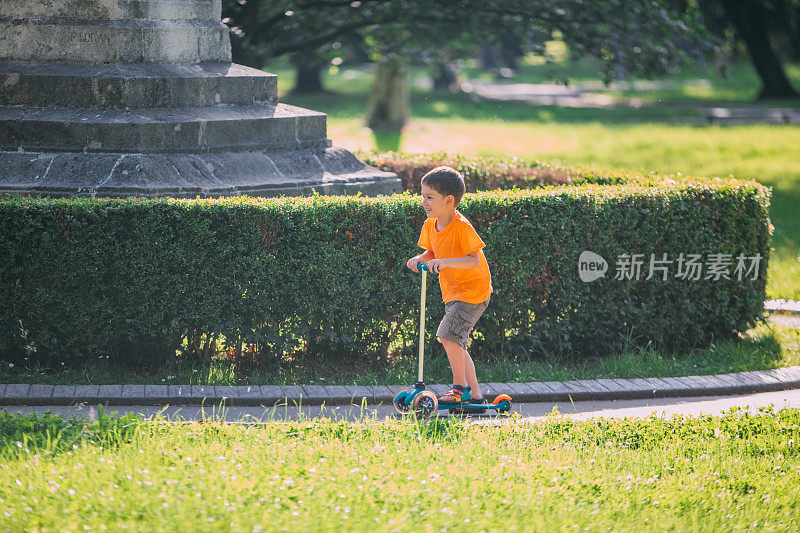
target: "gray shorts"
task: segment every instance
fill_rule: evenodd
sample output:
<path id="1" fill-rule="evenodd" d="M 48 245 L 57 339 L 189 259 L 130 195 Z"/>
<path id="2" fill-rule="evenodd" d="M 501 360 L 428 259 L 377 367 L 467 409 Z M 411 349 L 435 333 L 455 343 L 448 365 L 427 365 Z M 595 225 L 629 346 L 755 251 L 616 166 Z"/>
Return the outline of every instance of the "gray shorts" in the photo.
<path id="1" fill-rule="evenodd" d="M 443 338 L 459 344 L 465 349 L 469 338 L 470 333 L 476 323 L 487 307 L 491 298 L 489 298 L 485 301 L 478 304 L 474 304 L 461 301 L 453 301 L 445 303 L 445 314 L 439 326 L 436 334 L 438 338 Z"/>

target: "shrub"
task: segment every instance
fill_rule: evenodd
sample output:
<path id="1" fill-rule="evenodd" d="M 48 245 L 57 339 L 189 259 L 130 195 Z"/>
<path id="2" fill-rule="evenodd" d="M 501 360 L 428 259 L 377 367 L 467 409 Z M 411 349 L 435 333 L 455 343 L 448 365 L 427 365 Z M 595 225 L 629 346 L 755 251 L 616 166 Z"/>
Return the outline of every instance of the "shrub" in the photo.
<path id="1" fill-rule="evenodd" d="M 602 172 L 595 169 L 585 169 L 561 166 L 535 160 L 526 160 L 515 157 L 507 158 L 455 155 L 443 153 L 426 154 L 386 153 L 369 152 L 360 154 L 361 158 L 369 164 L 383 170 L 395 173 L 402 180 L 404 190 L 419 194 L 422 175 L 436 167 L 444 165 L 457 169 L 464 178 L 467 192 L 486 190 L 586 184 L 618 184 L 632 177 L 622 172 Z"/>
<path id="2" fill-rule="evenodd" d="M 419 252 L 416 243 L 424 217 L 418 198 L 407 193 L 388 197 L 225 198 L 219 199 L 63 199 L 3 197 L 0 201 L 0 349 L 6 358 L 36 351 L 39 357 L 87 357 L 99 355 L 159 361 L 173 353 L 184 337 L 221 332 L 231 343 L 254 344 L 260 358 L 283 357 L 290 353 L 322 358 L 334 353 L 365 358 L 385 356 L 391 342 L 416 342 L 420 278 L 404 267 L 408 258 Z M 522 346 L 533 352 L 564 351 L 576 354 L 609 352 L 624 342 L 637 347 L 652 343 L 672 348 L 705 345 L 749 328 L 762 316 L 771 228 L 767 214 L 769 190 L 753 181 L 640 178 L 626 185 L 565 187 L 467 193 L 459 207 L 483 238 L 495 289 L 491 305 L 476 326 L 472 352 L 482 358 L 504 347 Z M 719 254 L 762 256 L 755 280 L 714 279 L 614 280 L 615 259 L 621 254 L 668 255 L 674 260 L 678 253 Z M 588 249 L 608 260 L 608 275 L 592 283 L 578 278 L 577 259 Z M 433 275 L 428 288 L 428 336 L 430 342 L 443 312 L 438 281 Z"/>

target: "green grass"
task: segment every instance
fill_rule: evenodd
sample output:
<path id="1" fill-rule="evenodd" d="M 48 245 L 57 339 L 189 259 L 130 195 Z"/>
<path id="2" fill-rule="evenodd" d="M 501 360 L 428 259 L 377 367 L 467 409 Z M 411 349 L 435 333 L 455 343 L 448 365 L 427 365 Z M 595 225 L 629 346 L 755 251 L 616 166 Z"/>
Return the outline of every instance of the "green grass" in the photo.
<path id="1" fill-rule="evenodd" d="M 376 147 L 423 153 L 437 152 L 526 157 L 578 166 L 711 176 L 729 176 L 754 179 L 774 188 L 770 213 L 775 230 L 767 291 L 768 298 L 800 299 L 800 158 L 796 157 L 800 139 L 800 126 L 749 125 L 720 127 L 698 124 L 697 111 L 681 105 L 659 105 L 646 107 L 576 108 L 531 105 L 521 102 L 472 101 L 468 95 L 411 88 L 412 119 L 400 137 L 376 139 L 362 123 L 372 74 L 364 69 L 342 68 L 325 75 L 325 84 L 330 92 L 322 95 L 287 95 L 294 81 L 291 71 L 278 64 L 279 89 L 285 102 L 328 113 L 329 135 L 336 145 L 362 152 Z M 749 63 L 733 63 L 729 80 L 714 80 L 710 68 L 691 67 L 672 79 L 686 86 L 672 91 L 676 94 L 653 96 L 667 104 L 671 98 L 692 104 L 726 101 L 736 103 L 754 99 L 759 83 Z M 599 79 L 596 69 L 584 61 L 571 66 L 556 54 L 552 65 L 536 64 L 536 57 L 526 60 L 520 73 L 521 81 L 552 81 L 543 69 L 559 69 L 558 76 L 574 72 L 579 80 Z M 716 89 L 705 95 L 686 88 L 703 78 Z M 790 76 L 800 87 L 800 65 L 786 65 Z M 425 69 L 411 68 L 411 79 L 427 76 Z"/>
<path id="2" fill-rule="evenodd" d="M 319 365 L 313 356 L 304 361 L 285 361 L 280 364 L 257 365 L 247 360 L 237 364 L 229 360 L 220 359 L 204 364 L 186 362 L 178 358 L 171 364 L 154 368 L 117 364 L 105 359 L 81 362 L 72 365 L 50 365 L 25 361 L 16 363 L 0 362 L 0 383 L 85 384 L 173 384 L 258 385 L 316 384 L 329 385 L 391 385 L 411 383 L 416 380 L 417 354 L 410 345 L 405 351 L 385 360 L 366 365 L 363 358 L 353 360 L 343 356 L 337 359 L 327 356 L 325 365 Z M 476 356 L 479 380 L 483 382 L 512 382 L 553 381 L 608 378 L 632 378 L 701 375 L 757 370 L 800 365 L 800 329 L 768 324 L 763 324 L 745 333 L 739 340 L 721 342 L 704 349 L 699 349 L 683 354 L 661 352 L 650 348 L 643 350 L 624 350 L 611 357 L 586 359 L 577 355 L 573 358 L 542 357 L 527 353 L 522 349 L 495 354 L 490 358 Z M 425 372 L 426 380 L 431 383 L 450 383 L 451 377 L 448 361 L 440 345 L 435 342 L 426 346 Z"/>
<path id="3" fill-rule="evenodd" d="M 530 425 L 513 416 L 500 426 L 468 423 L 457 418 L 424 423 L 413 419 L 366 419 L 357 423 L 320 419 L 245 426 L 213 423 L 170 424 L 129 419 L 121 424 L 104 415 L 97 421 L 61 421 L 57 418 L 0 416 L 0 529 L 8 531 L 186 530 L 199 531 L 339 531 L 410 530 L 541 531 L 564 530 L 667 531 L 789 530 L 800 504 L 798 445 L 800 441 L 800 410 L 763 408 L 753 415 L 736 408 L 719 416 L 573 421 L 553 413 L 540 423 Z M 61 432 L 64 438 L 56 443 L 51 435 Z"/>

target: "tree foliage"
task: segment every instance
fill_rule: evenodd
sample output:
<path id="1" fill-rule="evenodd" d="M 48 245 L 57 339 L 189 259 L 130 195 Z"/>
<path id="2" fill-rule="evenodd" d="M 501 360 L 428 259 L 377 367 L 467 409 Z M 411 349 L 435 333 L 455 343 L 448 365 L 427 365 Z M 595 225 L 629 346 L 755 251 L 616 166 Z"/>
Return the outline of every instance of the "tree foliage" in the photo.
<path id="1" fill-rule="evenodd" d="M 614 65 L 621 64 L 632 74 L 647 77 L 665 74 L 696 51 L 715 46 L 715 41 L 698 22 L 698 11 L 689 8 L 679 16 L 671 13 L 665 2 L 652 0 L 510 0 L 500 3 L 477 0 L 315 0 L 258 2 L 254 0 L 225 0 L 225 16 L 232 28 L 235 52 L 253 63 L 296 52 L 323 54 L 336 53 L 332 46 L 346 35 L 357 34 L 375 60 L 400 58 L 404 60 L 424 59 L 444 47 L 471 48 L 483 43 L 502 44 L 512 40 L 520 44 L 523 50 L 537 52 L 557 32 L 576 51 L 595 55 L 603 60 L 603 74 L 608 80 L 613 77 Z"/>

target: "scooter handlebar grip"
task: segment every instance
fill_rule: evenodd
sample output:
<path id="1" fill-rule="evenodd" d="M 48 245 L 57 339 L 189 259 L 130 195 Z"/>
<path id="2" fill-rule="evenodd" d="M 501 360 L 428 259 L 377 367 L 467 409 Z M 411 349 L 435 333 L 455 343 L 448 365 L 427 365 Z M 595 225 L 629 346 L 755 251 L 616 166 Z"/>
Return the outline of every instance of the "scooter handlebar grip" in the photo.
<path id="1" fill-rule="evenodd" d="M 420 270 L 429 271 L 428 265 L 425 263 L 420 262 L 420 263 L 417 264 L 417 268 Z"/>

